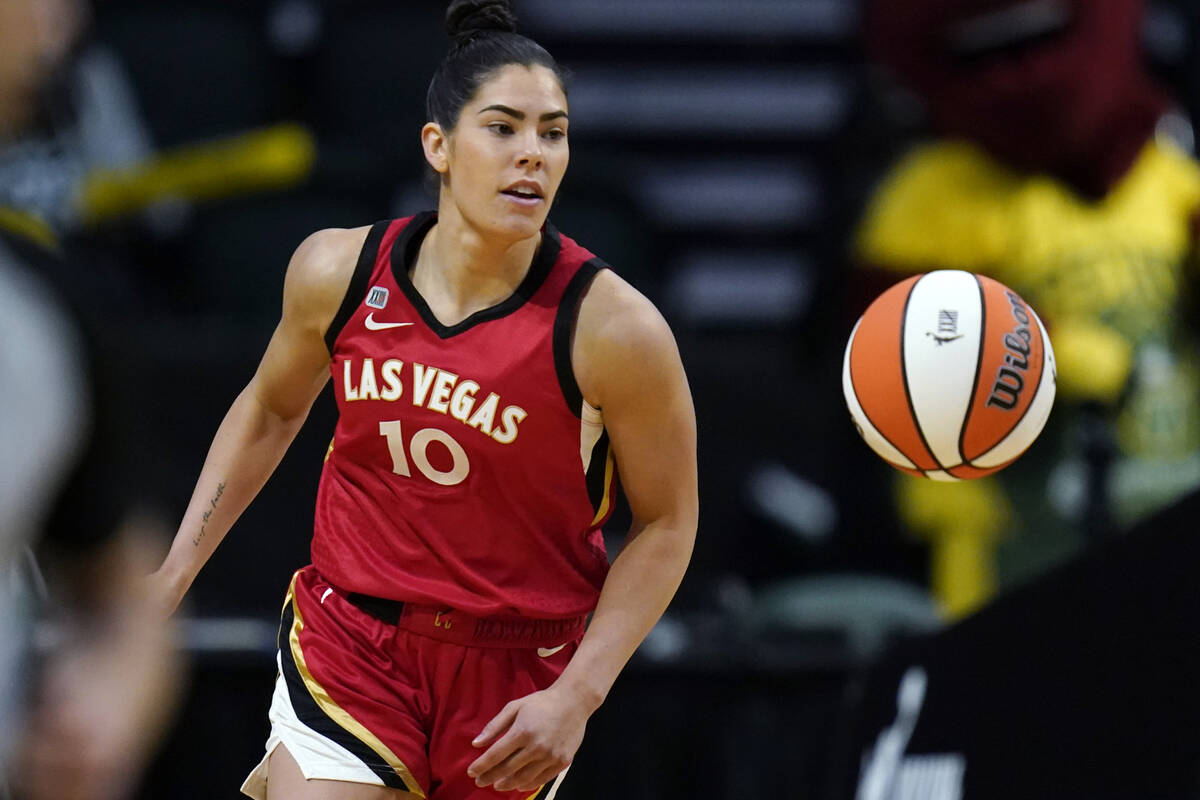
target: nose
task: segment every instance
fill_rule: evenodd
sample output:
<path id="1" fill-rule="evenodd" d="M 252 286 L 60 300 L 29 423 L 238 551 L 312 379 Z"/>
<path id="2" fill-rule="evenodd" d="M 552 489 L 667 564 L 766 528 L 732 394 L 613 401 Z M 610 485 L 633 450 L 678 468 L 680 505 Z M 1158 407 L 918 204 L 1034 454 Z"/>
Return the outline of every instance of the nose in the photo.
<path id="1" fill-rule="evenodd" d="M 517 165 L 523 168 L 541 168 L 544 163 L 544 155 L 542 150 L 540 138 L 536 131 L 532 131 L 530 136 L 523 137 L 521 150 L 518 156 Z"/>

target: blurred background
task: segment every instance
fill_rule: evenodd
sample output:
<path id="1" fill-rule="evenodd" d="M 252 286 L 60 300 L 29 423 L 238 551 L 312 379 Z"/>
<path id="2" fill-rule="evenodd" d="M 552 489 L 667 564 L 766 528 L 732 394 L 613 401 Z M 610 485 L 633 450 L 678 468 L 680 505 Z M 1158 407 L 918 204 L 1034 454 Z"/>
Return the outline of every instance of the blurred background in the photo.
<path id="1" fill-rule="evenodd" d="M 1194 352 L 1194 228 L 1200 193 L 1190 122 L 1200 108 L 1200 3 L 1195 0 L 894 0 L 513 0 L 522 29 L 571 70 L 572 164 L 550 219 L 605 260 L 662 308 L 678 338 L 698 413 L 701 513 L 696 555 L 677 599 L 596 715 L 560 798 L 820 797 L 1200 797 L 1200 698 L 1197 694 L 1196 486 L 1200 485 L 1200 379 Z M 85 28 L 48 90 L 37 124 L 0 150 L 0 222 L 29 233 L 57 231 L 67 255 L 65 277 L 115 343 L 106 368 L 124 375 L 125 447 L 108 480 L 130 485 L 168 520 L 180 517 L 219 420 L 252 373 L 279 315 L 283 273 L 293 248 L 316 228 L 356 226 L 433 207 L 418 139 L 428 81 L 445 48 L 440 0 L 92 0 Z M 877 293 L 906 274 L 937 268 L 971 268 L 1013 286 L 1045 317 L 1060 360 L 1059 399 L 1047 430 L 1020 462 L 998 478 L 947 487 L 902 477 L 868 450 L 852 427 L 840 391 L 842 349 L 856 318 Z M 193 662 L 181 710 L 144 779 L 144 798 L 233 798 L 265 742 L 279 605 L 291 571 L 307 563 L 314 497 L 336 410 L 328 390 L 275 475 L 197 580 L 184 606 L 183 640 Z M 629 518 L 619 512 L 610 526 L 614 552 Z"/>

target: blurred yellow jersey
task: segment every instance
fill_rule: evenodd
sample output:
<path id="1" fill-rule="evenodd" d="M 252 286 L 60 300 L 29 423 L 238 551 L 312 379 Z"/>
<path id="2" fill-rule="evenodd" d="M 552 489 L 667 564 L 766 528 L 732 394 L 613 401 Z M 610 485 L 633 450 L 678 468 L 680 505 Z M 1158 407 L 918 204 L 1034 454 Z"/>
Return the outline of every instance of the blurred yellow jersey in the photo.
<path id="1" fill-rule="evenodd" d="M 1016 289 L 1031 302 L 1051 329 L 1059 370 L 1059 389 L 1067 399 L 1113 400 L 1124 386 L 1139 348 L 1153 343 L 1173 350 L 1185 266 L 1193 244 L 1193 222 L 1200 204 L 1200 166 L 1173 145 L 1149 142 L 1123 180 L 1101 200 L 1091 201 L 1051 177 L 1015 173 L 967 142 L 940 142 L 917 147 L 888 174 L 869 206 L 855 241 L 856 256 L 873 266 L 906 274 L 950 267 L 984 273 Z"/>

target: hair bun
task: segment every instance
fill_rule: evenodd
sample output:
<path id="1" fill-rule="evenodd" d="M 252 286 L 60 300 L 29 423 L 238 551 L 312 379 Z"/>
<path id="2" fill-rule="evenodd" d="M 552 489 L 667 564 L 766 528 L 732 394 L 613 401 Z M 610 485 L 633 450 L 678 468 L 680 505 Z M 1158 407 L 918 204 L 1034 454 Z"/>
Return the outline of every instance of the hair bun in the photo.
<path id="1" fill-rule="evenodd" d="M 482 33 L 495 32 L 516 32 L 516 18 L 507 0 L 453 0 L 446 11 L 445 30 L 453 40 L 460 41 Z"/>

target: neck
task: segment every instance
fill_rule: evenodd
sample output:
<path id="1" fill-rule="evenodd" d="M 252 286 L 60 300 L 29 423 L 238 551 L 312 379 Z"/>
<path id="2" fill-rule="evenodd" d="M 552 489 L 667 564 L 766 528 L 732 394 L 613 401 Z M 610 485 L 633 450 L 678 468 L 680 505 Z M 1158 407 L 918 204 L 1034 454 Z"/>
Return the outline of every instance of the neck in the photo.
<path id="1" fill-rule="evenodd" d="M 477 311 L 494 305 L 509 297 L 525 278 L 541 242 L 541 234 L 517 240 L 504 239 L 480 230 L 447 203 L 440 203 L 438 221 L 426 236 L 413 268 L 412 282 L 444 323 L 452 318 L 462 319 Z"/>

